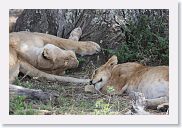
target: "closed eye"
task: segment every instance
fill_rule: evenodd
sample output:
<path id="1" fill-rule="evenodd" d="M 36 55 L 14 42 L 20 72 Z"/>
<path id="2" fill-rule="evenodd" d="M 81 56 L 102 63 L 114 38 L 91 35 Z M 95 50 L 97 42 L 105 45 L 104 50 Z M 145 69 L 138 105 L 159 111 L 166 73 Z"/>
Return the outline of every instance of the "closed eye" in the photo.
<path id="1" fill-rule="evenodd" d="M 95 83 L 94 84 L 92 80 L 91 79 L 90 84 L 96 85 L 95 84 L 103 81 L 102 77 L 100 80 Z"/>
<path id="2" fill-rule="evenodd" d="M 98 82 L 98 83 L 103 81 L 102 77 Z"/>

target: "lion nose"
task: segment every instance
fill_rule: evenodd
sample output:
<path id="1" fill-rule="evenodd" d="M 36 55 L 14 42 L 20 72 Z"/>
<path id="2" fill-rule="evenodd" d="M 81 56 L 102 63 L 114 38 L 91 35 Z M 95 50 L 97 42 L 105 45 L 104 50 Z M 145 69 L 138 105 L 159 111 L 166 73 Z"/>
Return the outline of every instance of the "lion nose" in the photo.
<path id="1" fill-rule="evenodd" d="M 90 85 L 92 85 L 92 80 L 90 80 Z"/>

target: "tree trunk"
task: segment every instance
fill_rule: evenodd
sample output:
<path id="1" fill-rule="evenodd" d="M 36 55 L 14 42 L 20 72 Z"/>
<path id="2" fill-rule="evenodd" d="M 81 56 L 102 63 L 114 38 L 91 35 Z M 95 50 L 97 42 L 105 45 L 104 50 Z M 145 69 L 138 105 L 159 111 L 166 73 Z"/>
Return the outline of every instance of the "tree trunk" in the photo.
<path id="1" fill-rule="evenodd" d="M 51 34 L 60 37 L 64 38 L 68 38 L 71 32 L 75 28 L 80 27 L 83 31 L 80 40 L 88 40 L 93 41 L 99 44 L 102 48 L 102 52 L 96 55 L 77 58 L 84 61 L 84 63 L 80 63 L 79 68 L 82 72 L 82 67 L 86 67 L 84 69 L 91 69 L 95 68 L 99 66 L 114 54 L 118 56 L 119 63 L 131 61 L 137 61 L 144 64 L 150 65 L 154 65 L 161 64 L 161 61 L 164 61 L 164 64 L 168 62 L 167 59 L 162 60 L 158 57 L 163 56 L 168 55 L 168 51 L 166 47 L 162 47 L 163 43 L 160 45 L 159 41 L 164 42 L 158 38 L 150 36 L 150 33 L 158 33 L 161 37 L 165 37 L 168 39 L 168 19 L 169 14 L 168 10 L 160 10 L 154 9 L 150 10 L 144 9 L 84 9 L 62 9 L 58 10 L 42 9 L 38 9 L 26 10 L 26 8 L 18 19 L 14 31 L 26 31 L 39 32 Z M 146 42 L 155 43 L 156 47 L 160 47 L 152 53 L 154 53 L 154 55 L 150 57 L 151 53 L 147 56 L 143 49 L 150 49 Z M 137 56 L 134 56 L 130 51 L 136 52 Z M 155 54 L 159 51 L 165 55 Z M 147 28 L 146 32 L 142 33 L 146 28 Z M 125 47 L 129 47 L 127 52 Z M 150 40 L 148 36 L 153 37 Z M 159 21 L 161 25 L 157 25 Z M 136 48 L 133 46 L 138 46 Z M 148 35 L 147 32 L 150 32 Z"/>

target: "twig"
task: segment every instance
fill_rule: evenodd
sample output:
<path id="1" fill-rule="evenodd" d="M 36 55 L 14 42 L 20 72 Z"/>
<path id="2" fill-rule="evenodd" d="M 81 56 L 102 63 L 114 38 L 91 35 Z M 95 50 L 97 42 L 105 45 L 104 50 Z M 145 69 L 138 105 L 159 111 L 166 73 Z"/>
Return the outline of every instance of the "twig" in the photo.
<path id="1" fill-rule="evenodd" d="M 28 70 L 27 73 L 20 79 L 20 83 L 30 72 Z"/>

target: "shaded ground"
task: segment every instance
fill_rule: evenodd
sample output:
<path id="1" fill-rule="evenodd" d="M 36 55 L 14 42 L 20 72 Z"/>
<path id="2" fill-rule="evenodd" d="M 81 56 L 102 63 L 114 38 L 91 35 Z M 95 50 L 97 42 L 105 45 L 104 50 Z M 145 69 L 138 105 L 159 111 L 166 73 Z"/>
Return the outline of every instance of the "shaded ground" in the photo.
<path id="1" fill-rule="evenodd" d="M 22 79 L 22 76 L 20 76 L 16 83 L 17 84 L 24 87 L 35 89 L 40 89 L 47 92 L 51 93 L 55 93 L 59 95 L 57 99 L 55 100 L 50 100 L 50 102 L 44 103 L 40 101 L 38 101 L 25 99 L 21 100 L 26 104 L 22 110 L 30 109 L 47 110 L 51 111 L 51 114 L 61 114 L 66 115 L 64 114 L 79 115 L 83 115 L 104 114 L 122 114 L 128 111 L 129 104 L 127 96 L 121 97 L 115 96 L 113 97 L 99 94 L 87 93 L 84 90 L 84 85 L 78 85 L 67 83 L 56 82 L 52 82 L 44 80 L 40 81 L 26 77 Z M 10 108 L 10 114 L 27 114 L 27 112 L 25 113 L 20 112 L 19 110 L 15 110 L 15 107 L 14 110 Z M 81 74 L 76 74 L 81 77 L 86 76 L 83 74 L 79 73 Z M 28 114 L 37 114 L 36 112 L 32 112 L 32 113 L 28 112 Z M 14 102 L 12 98 L 12 103 Z"/>
<path id="2" fill-rule="evenodd" d="M 34 115 L 41 114 L 48 114 L 73 115 L 106 115 L 104 114 L 111 115 L 121 115 L 125 113 L 131 109 L 131 101 L 127 95 L 122 96 L 124 97 L 118 96 L 112 96 L 96 93 L 89 93 L 84 91 L 84 85 L 66 83 L 58 82 L 53 82 L 45 80 L 41 80 L 33 79 L 27 76 L 26 77 L 22 76 L 18 76 L 20 77 L 16 80 L 15 84 L 28 88 L 35 89 L 40 89 L 46 92 L 51 93 L 57 94 L 59 96 L 55 99 L 51 99 L 47 102 L 43 102 L 38 100 L 33 99 L 27 99 L 23 97 L 11 97 L 10 100 L 10 114 L 22 115 L 24 114 L 29 115 L 36 114 Z M 88 78 L 89 76 L 82 72 L 79 73 L 69 74 L 69 76 L 76 76 L 79 78 Z M 147 110 L 152 114 L 158 114 L 162 115 L 166 113 L 164 113 L 152 110 Z M 43 111 L 42 113 L 40 112 Z"/>

